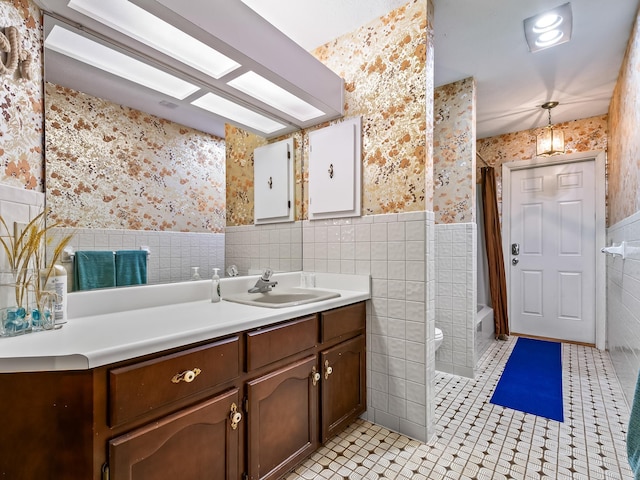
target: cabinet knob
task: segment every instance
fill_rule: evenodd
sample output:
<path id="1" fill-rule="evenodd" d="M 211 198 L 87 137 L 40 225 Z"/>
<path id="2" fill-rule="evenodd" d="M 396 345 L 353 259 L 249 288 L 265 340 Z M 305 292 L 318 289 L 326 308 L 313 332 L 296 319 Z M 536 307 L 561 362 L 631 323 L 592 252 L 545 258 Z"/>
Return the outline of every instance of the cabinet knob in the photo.
<path id="1" fill-rule="evenodd" d="M 232 403 L 230 410 L 229 420 L 231 421 L 230 425 L 233 430 L 237 429 L 238 425 L 242 419 L 242 415 L 238 410 L 236 403 Z"/>
<path id="2" fill-rule="evenodd" d="M 314 387 L 315 387 L 320 380 L 321 378 L 321 376 L 319 372 L 317 372 L 315 365 L 312 369 L 312 375 L 311 373 L 312 379 L 312 383 Z"/>
<path id="3" fill-rule="evenodd" d="M 331 366 L 330 367 L 329 362 L 327 359 L 325 362 L 325 380 L 327 380 L 330 374 L 331 375 L 333 371 L 333 370 Z"/>
<path id="4" fill-rule="evenodd" d="M 198 368 L 193 368 L 195 369 L 185 371 L 177 374 L 172 377 L 171 381 L 176 384 L 182 381 L 187 383 L 191 383 L 202 371 Z"/>

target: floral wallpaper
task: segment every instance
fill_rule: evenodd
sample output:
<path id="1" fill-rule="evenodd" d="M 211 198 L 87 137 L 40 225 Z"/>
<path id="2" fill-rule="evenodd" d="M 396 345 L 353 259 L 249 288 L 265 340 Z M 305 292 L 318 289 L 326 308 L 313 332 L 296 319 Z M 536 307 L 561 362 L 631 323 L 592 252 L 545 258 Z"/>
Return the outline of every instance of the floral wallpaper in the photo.
<path id="1" fill-rule="evenodd" d="M 2 95 L 0 99 L 0 182 L 16 187 L 43 192 L 44 187 L 43 170 L 43 101 L 42 81 L 43 77 L 42 58 L 42 27 L 40 10 L 31 0 L 0 0 L 0 33 L 6 33 L 7 27 L 16 27 L 20 36 L 20 47 L 28 52 L 31 58 L 31 79 L 23 78 L 18 67 L 12 75 L 1 75 Z M 1 58 L 4 64 L 7 55 L 3 53 Z"/>
<path id="2" fill-rule="evenodd" d="M 250 225 L 254 223 L 253 208 L 254 203 L 253 174 L 253 149 L 267 144 L 267 140 L 264 138 L 235 126 L 226 123 L 225 128 L 226 158 L 226 184 L 227 226 Z"/>
<path id="3" fill-rule="evenodd" d="M 302 152 L 303 138 L 303 131 L 269 140 L 230 124 L 225 124 L 225 133 L 227 173 L 226 184 L 227 226 L 253 225 L 254 221 L 254 198 L 253 153 L 254 149 L 261 146 L 288 138 L 294 138 L 294 164 L 295 186 L 294 198 L 295 206 L 295 220 L 301 219 L 303 214 L 303 173 L 302 168 L 303 156 Z"/>
<path id="4" fill-rule="evenodd" d="M 412 0 L 405 5 L 374 21 L 310 52 L 345 80 L 345 118 L 363 116 L 363 141 L 363 215 L 430 210 L 433 204 L 432 161 L 433 156 L 431 142 L 433 128 L 427 120 L 433 108 L 433 96 L 427 92 L 433 92 L 433 51 L 426 46 L 433 44 L 432 29 L 427 20 L 427 2 L 423 0 Z M 227 226 L 248 225 L 253 223 L 253 149 L 266 143 L 265 139 L 228 125 L 225 131 L 227 150 Z M 308 185 L 308 131 L 329 125 L 326 123 L 294 134 L 296 165 L 296 220 L 307 219 Z"/>
<path id="5" fill-rule="evenodd" d="M 68 227 L 195 232 L 223 232 L 225 224 L 225 144 L 223 139 L 126 107 L 63 87 L 46 83 L 46 162 L 47 204 L 50 209 L 50 218 Z"/>
<path id="6" fill-rule="evenodd" d="M 498 202 L 498 207 L 501 212 L 502 198 L 502 186 L 501 167 L 503 163 L 513 161 L 534 159 L 536 155 L 536 137 L 543 129 L 539 128 L 481 139 L 476 141 L 476 150 L 488 165 L 495 167 Z M 554 124 L 554 128 L 560 128 L 564 133 L 566 154 L 599 150 L 607 150 L 607 114 L 563 123 Z M 476 176 L 478 183 L 481 177 L 480 168 L 485 166 L 479 158 L 476 164 L 477 169 Z"/>
<path id="7" fill-rule="evenodd" d="M 434 181 L 434 206 L 435 220 L 437 224 L 464 223 L 475 221 L 475 82 L 472 77 L 436 88 L 434 94 L 434 139 L 433 143 L 434 153 L 433 171 Z"/>
<path id="8" fill-rule="evenodd" d="M 363 214 L 367 215 L 425 210 L 431 203 L 431 193 L 425 196 L 425 187 L 428 182 L 427 176 L 432 164 L 427 138 L 431 139 L 431 128 L 427 119 L 426 103 L 432 101 L 427 92 L 433 86 L 432 68 L 427 68 L 427 60 L 433 56 L 426 46 L 431 45 L 425 0 L 414 0 L 382 17 L 313 51 L 315 56 L 345 80 L 345 117 L 363 116 Z"/>
<path id="9" fill-rule="evenodd" d="M 433 90 L 433 54 L 426 44 L 432 45 L 431 28 L 427 21 L 427 2 L 423 0 L 412 0 L 405 5 L 374 21 L 310 52 L 345 80 L 345 118 L 362 115 L 363 189 L 362 209 L 364 215 L 418 211 L 432 208 L 433 200 L 431 167 L 433 126 L 427 120 L 428 114 L 433 108 L 433 97 L 426 92 Z M 265 144 L 266 140 L 228 125 L 224 133 L 227 144 L 227 225 L 248 225 L 253 223 L 253 148 Z M 302 163 L 296 167 L 296 220 L 307 220 L 308 168 L 309 154 L 308 135 L 311 128 L 295 134 L 296 156 Z M 326 127 L 326 123 L 313 128 Z"/>
<path id="10" fill-rule="evenodd" d="M 612 225 L 640 211 L 640 138 L 638 132 L 640 128 L 640 55 L 640 14 L 635 19 L 634 27 L 630 37 L 618 80 L 609 109 L 609 146 L 608 159 L 609 163 L 608 178 L 609 220 Z"/>

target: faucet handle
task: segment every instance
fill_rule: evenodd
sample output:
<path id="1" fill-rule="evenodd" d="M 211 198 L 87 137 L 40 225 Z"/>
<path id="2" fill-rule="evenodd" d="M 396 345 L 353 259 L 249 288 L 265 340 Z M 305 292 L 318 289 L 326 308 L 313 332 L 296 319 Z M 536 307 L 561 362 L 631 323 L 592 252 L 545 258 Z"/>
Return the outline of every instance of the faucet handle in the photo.
<path id="1" fill-rule="evenodd" d="M 261 278 L 265 281 L 269 281 L 270 277 L 272 276 L 273 272 L 271 268 L 267 267 L 264 271 Z"/>

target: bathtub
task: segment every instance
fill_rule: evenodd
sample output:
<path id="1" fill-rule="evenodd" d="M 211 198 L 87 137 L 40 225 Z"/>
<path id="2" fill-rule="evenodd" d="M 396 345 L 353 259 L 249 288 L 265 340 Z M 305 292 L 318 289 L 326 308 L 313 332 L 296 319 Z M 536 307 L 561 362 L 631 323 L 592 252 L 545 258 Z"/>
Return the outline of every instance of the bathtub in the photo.
<path id="1" fill-rule="evenodd" d="M 475 344 L 475 364 L 477 365 L 480 359 L 487 349 L 490 344 L 494 339 L 494 334 L 495 330 L 494 321 L 493 309 L 487 305 L 479 304 L 477 306 L 476 321 Z"/>

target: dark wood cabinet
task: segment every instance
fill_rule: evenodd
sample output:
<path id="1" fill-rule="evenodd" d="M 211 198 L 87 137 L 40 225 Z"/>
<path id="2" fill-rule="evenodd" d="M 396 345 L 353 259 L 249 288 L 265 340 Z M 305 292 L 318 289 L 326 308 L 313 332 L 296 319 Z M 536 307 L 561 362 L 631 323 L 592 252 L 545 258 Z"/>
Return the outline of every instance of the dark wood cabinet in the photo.
<path id="1" fill-rule="evenodd" d="M 317 356 L 311 355 L 247 383 L 247 438 L 248 475 L 251 480 L 276 479 L 293 468 L 318 447 L 318 395 L 319 385 L 314 375 L 317 370 Z"/>
<path id="2" fill-rule="evenodd" d="M 148 480 L 164 478 L 174 478 L 182 480 L 220 479 L 229 480 L 238 480 L 239 428 L 238 417 L 234 418 L 240 401 L 238 390 L 234 389 L 220 395 L 165 417 L 159 421 L 139 428 L 115 438 L 109 442 L 109 468 L 110 478 L 116 480 Z"/>
<path id="3" fill-rule="evenodd" d="M 209 394 L 220 385 L 238 378 L 240 374 L 240 341 L 238 335 L 161 357 L 109 370 L 109 426 L 119 425 L 189 398 L 197 398 Z"/>
<path id="4" fill-rule="evenodd" d="M 160 478 L 198 479 L 271 480 L 281 478 L 366 410 L 366 390 L 365 303 L 361 302 L 212 340 L 88 370 L 0 374 L 0 409 L 5 415 L 0 436 L 0 478 L 79 480 L 154 480 Z"/>
<path id="5" fill-rule="evenodd" d="M 321 412 L 322 425 L 321 429 L 322 441 L 326 441 L 341 431 L 366 410 L 366 359 L 365 336 L 360 335 L 352 339 L 345 341 L 331 348 L 321 352 L 320 359 L 322 377 L 322 389 Z"/>

